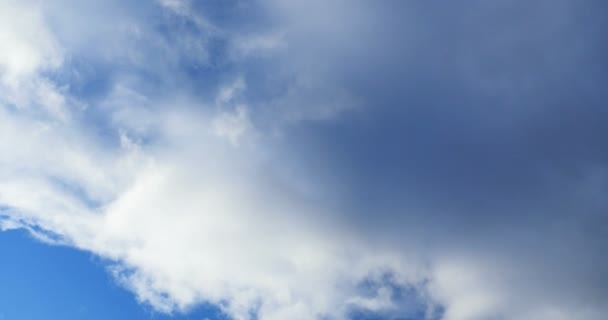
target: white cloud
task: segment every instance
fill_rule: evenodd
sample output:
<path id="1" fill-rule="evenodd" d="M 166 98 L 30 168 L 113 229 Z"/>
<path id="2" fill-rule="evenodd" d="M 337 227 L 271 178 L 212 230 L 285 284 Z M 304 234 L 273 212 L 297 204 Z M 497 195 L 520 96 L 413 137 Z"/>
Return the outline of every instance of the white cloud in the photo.
<path id="1" fill-rule="evenodd" d="M 42 13 L 35 7 L 25 6 L 15 1 L 4 1 L 0 6 L 0 64 L 2 68 L 2 78 L 5 85 L 16 85 L 26 77 L 34 75 L 42 69 L 47 69 L 59 66 L 62 59 L 61 50 L 44 23 Z"/>
<path id="2" fill-rule="evenodd" d="M 63 52 L 56 40 L 45 24 L 43 15 L 39 8 L 26 5 L 18 2 L 9 1 L 0 4 L 0 101 L 22 108 L 30 109 L 34 107 L 43 107 L 43 112 L 59 119 L 65 119 L 67 115 L 65 108 L 65 100 L 60 90 L 51 82 L 44 77 L 39 72 L 50 71 L 59 67 L 63 60 Z"/>
<path id="3" fill-rule="evenodd" d="M 212 132 L 219 137 L 227 138 L 233 145 L 238 145 L 244 135 L 251 130 L 251 122 L 249 119 L 247 106 L 239 105 L 232 113 L 224 112 L 217 116 L 213 121 L 212 125 L 213 129 Z"/>
<path id="4" fill-rule="evenodd" d="M 143 148 L 138 164 L 112 174 L 112 168 L 103 165 L 121 160 L 84 157 L 90 148 L 79 153 L 83 161 L 92 163 L 92 170 L 73 175 L 81 179 L 72 184 L 89 191 L 104 184 L 91 173 L 99 171 L 118 186 L 121 175 L 133 175 L 126 187 L 113 198 L 105 201 L 101 207 L 88 207 L 79 196 L 71 194 L 47 178 L 50 173 L 25 155 L 20 164 L 44 171 L 29 175 L 14 167 L 17 161 L 11 159 L 3 168 L 9 171 L 0 182 L 0 201 L 11 208 L 10 216 L 26 225 L 36 225 L 64 237 L 68 244 L 93 252 L 119 262 L 114 274 L 142 300 L 162 310 L 184 309 L 200 301 L 209 301 L 223 305 L 227 312 L 237 319 L 247 319 L 251 311 L 257 309 L 262 319 L 310 319 L 322 314 L 337 315 L 344 311 L 341 301 L 347 301 L 356 296 L 355 286 L 376 268 L 385 267 L 381 261 L 361 259 L 371 254 L 356 240 L 340 234 L 334 234 L 318 223 L 325 209 L 311 206 L 286 186 L 279 185 L 270 172 L 263 173 L 262 168 L 270 168 L 273 164 L 255 160 L 257 150 L 237 149 L 205 132 L 205 120 L 188 115 L 189 120 L 182 119 L 164 125 L 168 137 L 179 137 L 180 141 L 161 147 Z M 29 138 L 39 152 L 51 148 L 60 158 L 68 157 L 73 150 L 54 146 L 41 146 L 48 134 Z M 66 168 L 78 168 L 78 158 L 66 161 Z M 17 147 L 13 141 L 5 140 L 1 145 L 6 149 Z M 58 172 L 57 176 L 64 181 L 72 177 L 66 172 Z M 17 137 L 17 132 L 5 132 L 4 137 Z M 53 159 L 46 159 L 45 164 L 53 164 Z M 128 151 L 124 149 L 122 157 L 128 157 Z"/>
<path id="5" fill-rule="evenodd" d="M 78 121 L 57 121 L 51 117 L 29 112 L 13 112 L 5 102 L 0 109 L 0 203 L 8 208 L 1 228 L 25 227 L 44 242 L 68 244 L 116 261 L 113 274 L 140 299 L 163 311 L 186 308 L 203 301 L 217 303 L 236 319 L 247 319 L 256 310 L 262 319 L 310 319 L 323 315 L 339 315 L 346 311 L 343 302 L 356 299 L 356 285 L 372 271 L 385 265 L 375 259 L 359 259 L 368 255 L 362 243 L 339 233 L 321 222 L 328 209 L 308 203 L 270 168 L 279 164 L 276 159 L 267 159 L 263 144 L 240 146 L 238 142 L 251 126 L 246 107 L 236 105 L 233 113 L 224 109 L 231 108 L 235 95 L 245 87 L 242 80 L 219 92 L 220 114 L 213 116 L 184 107 L 161 108 L 162 112 L 150 112 L 152 102 L 121 83 L 116 83 L 115 88 L 102 104 L 121 141 L 104 141 Z M 26 69 L 10 65 L 23 83 L 41 78 L 45 63 L 42 59 Z M 158 143 L 140 145 L 136 137 L 156 132 Z M 45 108 L 66 99 L 44 99 L 39 107 Z M 67 119 L 77 119 L 78 110 L 65 109 Z"/>
<path id="6" fill-rule="evenodd" d="M 217 105 L 223 105 L 232 102 L 236 97 L 246 89 L 246 84 L 242 77 L 239 77 L 232 83 L 221 88 L 215 100 Z"/>
<path id="7" fill-rule="evenodd" d="M 233 41 L 234 51 L 232 54 L 236 56 L 233 58 L 240 59 L 250 56 L 262 56 L 274 53 L 279 50 L 284 49 L 288 46 L 285 33 L 277 32 L 278 33 L 259 34 L 244 36 L 235 35 Z"/>

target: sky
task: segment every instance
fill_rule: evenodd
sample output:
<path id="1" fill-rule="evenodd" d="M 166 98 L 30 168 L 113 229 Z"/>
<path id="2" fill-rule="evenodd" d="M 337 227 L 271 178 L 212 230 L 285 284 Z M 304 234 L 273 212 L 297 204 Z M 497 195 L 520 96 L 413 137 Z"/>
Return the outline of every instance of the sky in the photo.
<path id="1" fill-rule="evenodd" d="M 224 0 L 77 1 L 0 0 L 0 319 L 18 319 L 383 320 L 603 320 L 608 312 L 608 154 L 604 137 L 608 136 L 608 43 L 608 5 L 603 1 L 550 0 L 510 1 Z"/>

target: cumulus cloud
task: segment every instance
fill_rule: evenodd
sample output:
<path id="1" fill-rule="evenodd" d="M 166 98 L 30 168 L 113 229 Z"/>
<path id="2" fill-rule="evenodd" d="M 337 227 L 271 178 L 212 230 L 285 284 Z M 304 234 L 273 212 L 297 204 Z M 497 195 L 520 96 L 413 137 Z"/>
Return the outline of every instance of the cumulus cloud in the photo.
<path id="1" fill-rule="evenodd" d="M 145 4 L 113 1 L 71 7 L 70 0 L 52 4 L 4 2 L 0 10 L 0 229 L 25 228 L 43 241 L 84 249 L 111 261 L 107 270 L 140 300 L 163 312 L 184 312 L 202 302 L 213 303 L 234 319 L 342 319 L 362 317 L 441 319 L 601 319 L 607 311 L 608 263 L 602 254 L 608 243 L 606 226 L 606 152 L 601 148 L 606 129 L 601 86 L 606 80 L 600 36 L 604 23 L 594 5 L 563 1 L 540 1 L 525 7 L 503 1 L 492 3 L 474 1 L 467 9 L 451 3 L 436 9 L 427 4 L 311 1 L 213 4 L 171 0 Z"/>

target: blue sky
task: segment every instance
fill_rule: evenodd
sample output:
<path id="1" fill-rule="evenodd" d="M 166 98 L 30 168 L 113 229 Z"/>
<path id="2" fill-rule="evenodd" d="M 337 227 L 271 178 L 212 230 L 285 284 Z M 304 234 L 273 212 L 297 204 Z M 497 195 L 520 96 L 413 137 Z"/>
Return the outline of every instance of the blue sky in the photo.
<path id="1" fill-rule="evenodd" d="M 219 311 L 209 306 L 202 306 L 185 314 L 172 316 L 159 313 L 138 303 L 129 292 L 112 281 L 105 269 L 107 263 L 92 254 L 64 247 L 49 246 L 39 242 L 23 231 L 14 230 L 0 233 L 0 250 L 3 256 L 3 260 L 11 263 L 3 263 L 0 268 L 0 280 L 3 288 L 0 293 L 0 319 L 43 319 L 51 316 L 63 319 L 153 319 L 157 320 L 170 319 L 224 319 Z"/>
<path id="2" fill-rule="evenodd" d="M 605 2 L 568 0 L 439 2 L 340 0 L 196 1 L 192 0 L 88 1 L 59 0 L 51 2 L 7 0 L 0 2 L 0 296 L 0 314 L 6 319 L 110 319 L 361 320 L 365 319 L 456 320 L 601 320 L 608 311 L 608 229 L 608 154 L 603 137 L 608 136 L 606 10 Z"/>

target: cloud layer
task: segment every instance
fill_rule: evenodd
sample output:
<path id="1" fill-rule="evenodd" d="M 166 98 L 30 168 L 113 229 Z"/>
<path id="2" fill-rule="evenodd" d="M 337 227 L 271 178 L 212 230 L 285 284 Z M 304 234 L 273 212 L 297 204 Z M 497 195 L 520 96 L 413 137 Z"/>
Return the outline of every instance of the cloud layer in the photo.
<path id="1" fill-rule="evenodd" d="M 184 312 L 200 303 L 213 303 L 234 319 L 361 319 L 366 317 L 432 319 L 602 319 L 608 308 L 607 216 L 608 158 L 602 138 L 607 134 L 605 46 L 601 40 L 605 25 L 601 2 L 539 1 L 523 6 L 504 1 L 471 1 L 470 5 L 351 1 L 191 2 L 187 1 L 75 3 L 67 0 L 50 3 L 5 1 L 0 6 L 0 228 L 25 228 L 43 241 L 88 250 L 110 261 L 108 271 L 141 301 L 162 312 Z"/>

